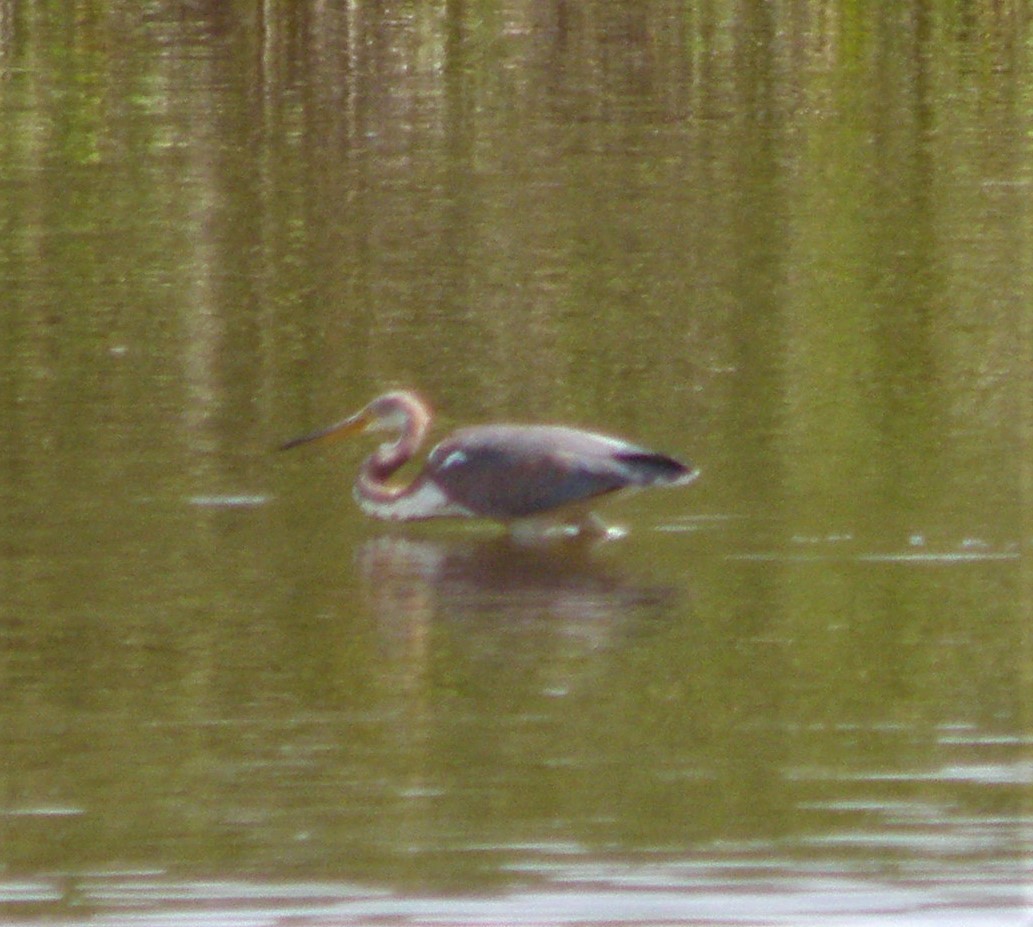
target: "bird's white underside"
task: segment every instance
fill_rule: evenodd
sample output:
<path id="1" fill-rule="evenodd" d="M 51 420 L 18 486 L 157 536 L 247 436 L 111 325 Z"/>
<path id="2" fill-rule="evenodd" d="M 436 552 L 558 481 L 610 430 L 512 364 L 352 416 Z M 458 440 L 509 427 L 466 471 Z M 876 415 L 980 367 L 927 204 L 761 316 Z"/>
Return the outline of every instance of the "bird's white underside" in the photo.
<path id="1" fill-rule="evenodd" d="M 468 509 L 449 500 L 438 486 L 430 481 L 423 481 L 411 491 L 389 501 L 381 501 L 366 497 L 358 492 L 354 493 L 357 502 L 364 512 L 374 518 L 392 521 L 405 521 L 420 520 L 437 517 L 473 517 L 474 513 Z"/>

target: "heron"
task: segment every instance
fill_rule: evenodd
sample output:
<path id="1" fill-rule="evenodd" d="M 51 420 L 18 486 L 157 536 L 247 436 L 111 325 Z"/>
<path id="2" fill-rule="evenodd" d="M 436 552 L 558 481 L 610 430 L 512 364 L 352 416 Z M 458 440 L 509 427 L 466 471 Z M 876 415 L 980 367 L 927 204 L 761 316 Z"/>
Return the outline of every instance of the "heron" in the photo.
<path id="1" fill-rule="evenodd" d="M 619 491 L 646 487 L 688 485 L 700 475 L 697 467 L 618 438 L 565 426 L 536 424 L 488 424 L 459 428 L 430 450 L 422 470 L 407 484 L 394 483 L 390 478 L 410 460 L 422 444 L 432 421 L 431 409 L 417 393 L 398 389 L 378 396 L 357 412 L 333 425 L 282 443 L 281 450 L 366 432 L 386 432 L 391 434 L 361 465 L 354 487 L 354 497 L 365 514 L 381 520 L 409 522 L 438 518 L 477 518 L 501 523 L 519 535 L 558 532 L 570 535 L 596 537 L 618 533 L 605 526 L 590 509 L 599 498 Z"/>

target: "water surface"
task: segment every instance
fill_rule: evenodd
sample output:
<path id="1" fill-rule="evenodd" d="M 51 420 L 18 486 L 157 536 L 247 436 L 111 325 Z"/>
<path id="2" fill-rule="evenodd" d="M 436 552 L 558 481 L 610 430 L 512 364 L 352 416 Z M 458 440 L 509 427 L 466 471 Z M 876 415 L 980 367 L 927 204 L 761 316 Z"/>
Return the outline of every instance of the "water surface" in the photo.
<path id="1" fill-rule="evenodd" d="M 1009 925 L 1028 915 L 1031 829 L 1030 447 L 1031 339 L 1028 13 L 1022 3 L 889 7 L 602 2 L 204 4 L 102 2 L 59 9 L 19 0 L 0 6 L 0 687 L 0 919 L 9 924 L 602 924 Z M 538 420 L 595 426 L 691 460 L 704 474 L 691 488 L 631 498 L 604 511 L 628 536 L 600 547 L 518 545 L 488 528 L 454 525 L 387 528 L 365 521 L 348 495 L 363 446 L 275 453 L 282 440 L 335 419 L 395 385 L 420 388 L 440 413 L 435 434 L 470 421 Z"/>

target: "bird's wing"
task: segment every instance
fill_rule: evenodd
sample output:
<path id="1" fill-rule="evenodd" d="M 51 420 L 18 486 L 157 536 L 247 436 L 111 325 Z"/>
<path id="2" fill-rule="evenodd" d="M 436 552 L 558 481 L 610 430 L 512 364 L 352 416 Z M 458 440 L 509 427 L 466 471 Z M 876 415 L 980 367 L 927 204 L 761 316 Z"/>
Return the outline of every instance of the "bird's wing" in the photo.
<path id="1" fill-rule="evenodd" d="M 678 462 L 614 438 L 553 426 L 501 426 L 463 428 L 431 451 L 425 473 L 453 501 L 481 516 L 504 519 L 528 517 L 633 485 L 648 485 L 655 482 L 671 482 L 688 469 Z"/>

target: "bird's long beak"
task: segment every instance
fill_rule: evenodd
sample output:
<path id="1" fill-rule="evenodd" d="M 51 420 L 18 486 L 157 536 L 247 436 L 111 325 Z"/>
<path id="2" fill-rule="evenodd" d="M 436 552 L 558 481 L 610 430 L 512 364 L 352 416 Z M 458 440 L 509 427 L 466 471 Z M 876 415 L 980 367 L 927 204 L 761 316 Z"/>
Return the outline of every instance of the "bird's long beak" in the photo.
<path id="1" fill-rule="evenodd" d="M 304 444 L 337 440 L 347 436 L 365 431 L 373 421 L 373 418 L 365 408 L 358 413 L 344 420 L 314 432 L 289 440 L 280 446 L 279 450 L 287 450 Z"/>

